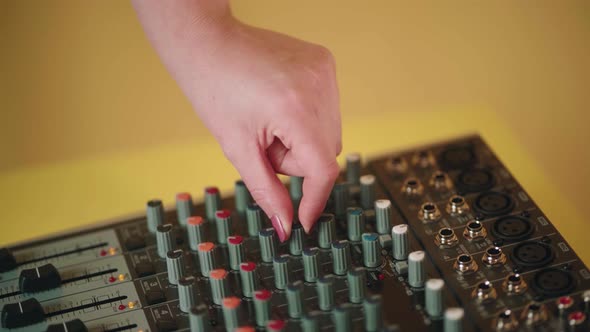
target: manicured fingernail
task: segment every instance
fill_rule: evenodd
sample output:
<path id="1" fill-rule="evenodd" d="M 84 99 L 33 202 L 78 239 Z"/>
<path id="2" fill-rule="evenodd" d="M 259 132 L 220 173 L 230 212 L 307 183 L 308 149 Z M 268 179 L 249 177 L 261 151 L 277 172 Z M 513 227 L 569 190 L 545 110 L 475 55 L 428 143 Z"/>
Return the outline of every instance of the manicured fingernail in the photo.
<path id="1" fill-rule="evenodd" d="M 284 242 L 286 239 L 286 234 L 283 226 L 279 216 L 277 215 L 275 215 L 271 217 L 271 220 L 272 224 L 278 235 L 280 242 Z"/>

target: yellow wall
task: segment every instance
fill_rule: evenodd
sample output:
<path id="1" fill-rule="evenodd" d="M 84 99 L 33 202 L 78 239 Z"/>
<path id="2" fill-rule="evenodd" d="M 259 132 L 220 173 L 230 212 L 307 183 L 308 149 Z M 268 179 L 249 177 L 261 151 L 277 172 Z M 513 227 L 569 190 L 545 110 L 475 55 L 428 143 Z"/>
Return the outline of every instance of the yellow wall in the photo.
<path id="1" fill-rule="evenodd" d="M 497 1 L 456 1 L 453 6 L 445 6 L 439 1 L 421 1 L 409 5 L 396 1 L 315 1 L 237 0 L 232 2 L 236 15 L 249 23 L 277 30 L 328 46 L 336 55 L 343 113 L 345 150 L 366 137 L 355 136 L 355 126 L 361 114 L 390 121 L 406 121 L 409 114 L 422 113 L 444 118 L 449 111 L 460 109 L 474 130 L 485 131 L 490 124 L 483 122 L 482 110 L 492 110 L 514 137 L 514 144 L 522 145 L 533 160 L 557 185 L 560 194 L 582 212 L 590 189 L 590 134 L 586 129 L 590 117 L 586 113 L 590 100 L 590 1 Z M 211 138 L 162 66 L 145 38 L 129 3 L 121 0 L 84 1 L 56 1 L 3 0 L 0 4 L 0 168 L 5 180 L 26 169 L 47 169 L 64 162 L 80 160 L 101 160 L 101 156 L 126 155 L 154 146 L 167 146 L 189 142 L 212 142 Z M 433 136 L 423 130 L 433 127 L 408 120 L 401 136 L 389 131 L 392 148 Z M 387 126 L 375 119 L 375 127 L 385 131 Z M 13 190 L 14 183 L 3 188 L 0 180 L 0 191 Z M 452 127 L 437 132 L 454 132 Z M 547 201 L 556 193 L 547 193 Z M 456 132 L 467 126 L 457 125 Z M 446 127 L 454 124 L 442 121 Z"/>

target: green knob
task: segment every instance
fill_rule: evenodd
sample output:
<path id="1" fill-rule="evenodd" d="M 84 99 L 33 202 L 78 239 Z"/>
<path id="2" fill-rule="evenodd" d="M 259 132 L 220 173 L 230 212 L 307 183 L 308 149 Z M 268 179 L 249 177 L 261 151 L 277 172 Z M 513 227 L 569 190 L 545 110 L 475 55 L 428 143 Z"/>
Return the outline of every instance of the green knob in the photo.
<path id="1" fill-rule="evenodd" d="M 379 235 L 375 233 L 363 233 L 362 238 L 363 263 L 366 267 L 373 268 L 378 267 L 381 263 L 381 250 L 379 242 Z"/>
<path id="2" fill-rule="evenodd" d="M 376 177 L 371 174 L 367 174 L 369 175 L 364 175 L 360 177 L 360 187 L 361 205 L 363 209 L 372 209 L 375 201 L 376 196 L 375 192 L 376 182 Z"/>
<path id="3" fill-rule="evenodd" d="M 358 267 L 354 269 L 349 271 L 348 270 L 347 278 L 349 294 L 349 301 L 352 303 L 362 303 L 364 299 L 366 279 L 366 272 L 364 268 Z"/>
<path id="4" fill-rule="evenodd" d="M 274 227 L 264 229 L 259 232 L 259 241 L 261 253 L 261 258 L 263 262 L 270 263 L 272 262 L 276 252 L 277 242 Z"/>
<path id="5" fill-rule="evenodd" d="M 319 309 L 325 311 L 329 311 L 333 309 L 334 303 L 334 290 L 333 279 L 334 279 L 332 275 L 326 275 L 326 276 L 319 278 L 317 282 L 318 304 Z"/>
<path id="6" fill-rule="evenodd" d="M 224 209 L 216 212 L 215 215 L 215 220 L 217 235 L 217 239 L 218 243 L 223 244 L 227 244 L 227 239 L 230 234 L 230 231 L 232 227 L 231 212 L 228 210 Z"/>
<path id="7" fill-rule="evenodd" d="M 175 248 L 175 241 L 173 241 L 173 226 L 170 224 L 157 225 L 156 239 L 157 249 L 158 254 L 161 258 L 166 259 L 167 253 Z"/>
<path id="8" fill-rule="evenodd" d="M 205 202 L 206 218 L 210 221 L 215 221 L 215 213 L 220 210 L 222 205 L 220 193 L 218 187 L 207 187 L 205 190 Z"/>
<path id="9" fill-rule="evenodd" d="M 229 295 L 228 272 L 224 269 L 216 269 L 209 272 L 209 279 L 211 290 L 212 299 L 214 303 L 218 305 L 222 305 L 223 299 Z"/>
<path id="10" fill-rule="evenodd" d="M 254 301 L 255 317 L 257 326 L 264 327 L 270 318 L 272 293 L 269 290 L 263 289 L 254 292 Z"/>
<path id="11" fill-rule="evenodd" d="M 262 210 L 256 203 L 252 203 L 247 206 L 246 216 L 248 232 L 249 236 L 257 237 L 259 234 L 259 232 L 262 228 Z"/>
<path id="12" fill-rule="evenodd" d="M 441 317 L 443 313 L 443 291 L 445 283 L 442 279 L 427 279 L 425 286 L 425 308 L 427 313 L 432 317 Z"/>
<path id="13" fill-rule="evenodd" d="M 303 290 L 304 286 L 302 281 L 299 280 L 289 284 L 287 288 L 287 294 L 288 312 L 290 317 L 295 318 L 301 318 L 303 311 Z"/>
<path id="14" fill-rule="evenodd" d="M 351 207 L 347 209 L 347 227 L 348 239 L 351 241 L 361 241 L 361 236 L 364 231 L 365 227 L 365 217 L 362 209 L 358 207 Z"/>
<path id="15" fill-rule="evenodd" d="M 409 254 L 408 259 L 408 284 L 412 287 L 417 288 L 421 288 L 424 286 L 425 278 L 425 251 L 414 251 Z"/>
<path id="16" fill-rule="evenodd" d="M 211 331 L 211 328 L 209 316 L 209 310 L 208 306 L 204 304 L 199 305 L 191 308 L 189 316 L 190 328 L 190 332 L 207 332 Z"/>
<path id="17" fill-rule="evenodd" d="M 304 315 L 301 321 L 301 326 L 302 332 L 318 332 L 320 331 L 319 326 L 319 320 L 323 313 L 320 311 L 314 310 Z"/>
<path id="18" fill-rule="evenodd" d="M 335 184 L 332 191 L 332 195 L 334 204 L 334 211 L 336 215 L 340 217 L 345 215 L 349 200 L 349 183 L 345 182 L 343 183 L 339 183 Z"/>
<path id="19" fill-rule="evenodd" d="M 373 295 L 363 301 L 365 330 L 373 332 L 381 330 L 382 326 L 382 300 L 381 295 Z"/>
<path id="20" fill-rule="evenodd" d="M 179 279 L 178 284 L 179 307 L 182 312 L 189 313 L 191 308 L 196 304 L 195 283 L 195 278 L 192 276 L 188 276 L 183 278 Z"/>
<path id="21" fill-rule="evenodd" d="M 147 202 L 146 211 L 147 226 L 150 233 L 156 233 L 158 226 L 164 224 L 164 210 L 163 205 L 161 200 L 155 199 Z"/>
<path id="22" fill-rule="evenodd" d="M 400 224 L 392 227 L 392 255 L 395 260 L 406 260 L 408 256 L 409 249 L 408 238 L 408 231 L 409 229 L 407 224 Z"/>
<path id="23" fill-rule="evenodd" d="M 229 236 L 227 239 L 228 244 L 229 258 L 230 268 L 233 270 L 239 270 L 241 264 L 245 257 L 244 248 L 244 237 L 237 235 L 233 236 Z"/>
<path id="24" fill-rule="evenodd" d="M 239 327 L 239 311 L 241 300 L 237 297 L 227 297 L 223 299 L 223 305 L 222 303 L 224 321 L 226 330 L 231 331 Z"/>
<path id="25" fill-rule="evenodd" d="M 240 276 L 242 292 L 245 297 L 251 298 L 254 292 L 258 287 L 258 279 L 256 275 L 256 264 L 252 262 L 245 262 L 240 264 Z"/>
<path id="26" fill-rule="evenodd" d="M 332 320 L 334 324 L 336 332 L 347 332 L 351 331 L 352 325 L 351 313 L 352 307 L 352 303 L 344 303 L 337 306 L 332 312 Z"/>
<path id="27" fill-rule="evenodd" d="M 391 204 L 390 200 L 381 199 L 376 201 L 375 201 L 376 227 L 377 232 L 380 234 L 389 234 L 391 230 Z"/>
<path id="28" fill-rule="evenodd" d="M 346 156 L 346 178 L 348 183 L 355 185 L 359 185 L 359 180 L 361 169 L 361 157 L 359 153 L 351 153 Z"/>
<path id="29" fill-rule="evenodd" d="M 299 202 L 301 199 L 303 195 L 303 188 L 302 190 L 303 182 L 303 177 L 291 176 L 290 179 L 290 196 L 293 202 Z"/>
<path id="30" fill-rule="evenodd" d="M 303 254 L 304 277 L 304 281 L 312 283 L 316 282 L 319 276 L 319 250 L 316 246 L 311 248 L 304 249 Z"/>
<path id="31" fill-rule="evenodd" d="M 304 229 L 300 223 L 294 223 L 292 227 L 291 235 L 289 241 L 289 253 L 294 256 L 299 256 L 302 254 L 304 238 Z"/>
<path id="32" fill-rule="evenodd" d="M 325 213 L 320 216 L 318 223 L 318 244 L 320 248 L 329 249 L 334 238 L 335 232 L 335 219 L 334 215 Z"/>
<path id="33" fill-rule="evenodd" d="M 248 205 L 251 201 L 251 196 L 245 184 L 242 180 L 235 181 L 235 207 L 238 212 L 242 215 L 245 213 Z"/>
<path id="34" fill-rule="evenodd" d="M 273 268 L 275 280 L 275 287 L 278 289 L 284 290 L 289 282 L 289 255 L 285 255 L 275 256 L 273 260 Z"/>
<path id="35" fill-rule="evenodd" d="M 351 262 L 349 243 L 347 240 L 340 240 L 332 243 L 332 248 L 333 270 L 334 274 L 339 275 L 346 275 Z"/>
<path id="36" fill-rule="evenodd" d="M 463 323 L 462 323 L 464 315 L 464 309 L 457 307 L 452 307 L 454 308 L 449 308 L 445 310 L 443 328 L 444 332 L 463 332 Z"/>
<path id="37" fill-rule="evenodd" d="M 189 217 L 193 215 L 193 209 L 194 209 L 191 195 L 188 193 L 178 193 L 176 196 L 176 205 L 177 219 L 180 226 L 184 228 L 186 227 L 186 222 Z"/>

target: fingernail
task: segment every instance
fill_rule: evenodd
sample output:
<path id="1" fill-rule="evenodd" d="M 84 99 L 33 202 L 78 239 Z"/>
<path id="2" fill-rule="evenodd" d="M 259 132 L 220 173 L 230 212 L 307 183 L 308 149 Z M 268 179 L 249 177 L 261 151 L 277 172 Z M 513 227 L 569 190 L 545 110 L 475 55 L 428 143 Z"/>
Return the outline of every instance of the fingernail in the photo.
<path id="1" fill-rule="evenodd" d="M 277 215 L 275 215 L 271 217 L 271 220 L 272 224 L 278 235 L 280 242 L 284 242 L 286 239 L 286 234 L 279 216 Z"/>

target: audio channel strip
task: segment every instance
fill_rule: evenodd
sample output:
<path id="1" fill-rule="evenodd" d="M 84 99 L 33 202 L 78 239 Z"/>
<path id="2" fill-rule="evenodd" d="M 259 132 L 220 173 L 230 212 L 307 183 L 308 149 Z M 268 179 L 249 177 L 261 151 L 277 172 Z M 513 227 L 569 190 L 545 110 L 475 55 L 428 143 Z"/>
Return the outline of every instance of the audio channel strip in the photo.
<path id="1" fill-rule="evenodd" d="M 152 331 L 487 331 L 590 331 L 590 272 L 561 235 L 479 136 L 470 136 L 368 161 L 364 167 L 358 154 L 347 155 L 347 167 L 335 185 L 326 209 L 308 236 L 296 221 L 290 239 L 281 244 L 264 213 L 251 199 L 245 184 L 237 180 L 233 197 L 221 198 L 217 187 L 206 188 L 204 204 L 194 204 L 188 192 L 176 195 L 176 210 L 165 211 L 160 200 L 149 200 L 143 217 L 72 234 L 0 249 L 0 283 L 1 331 L 81 332 Z M 302 197 L 302 178 L 291 178 L 289 189 L 295 208 Z"/>

